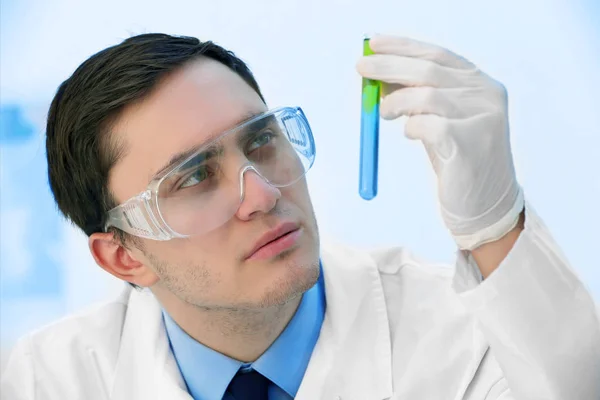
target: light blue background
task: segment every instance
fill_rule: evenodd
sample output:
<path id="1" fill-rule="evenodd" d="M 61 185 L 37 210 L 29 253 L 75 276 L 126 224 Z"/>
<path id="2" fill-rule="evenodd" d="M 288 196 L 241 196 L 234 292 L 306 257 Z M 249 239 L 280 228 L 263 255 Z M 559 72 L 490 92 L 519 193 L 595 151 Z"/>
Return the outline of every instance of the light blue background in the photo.
<path id="1" fill-rule="evenodd" d="M 197 36 L 202 40 L 210 39 L 230 48 L 250 64 L 271 106 L 300 104 L 306 112 L 316 135 L 318 156 L 308 178 L 322 234 L 357 245 L 402 245 L 431 260 L 450 263 L 454 256 L 454 245 L 444 229 L 437 208 L 433 173 L 421 145 L 404 138 L 400 122 L 381 122 L 381 139 L 379 197 L 368 203 L 358 196 L 358 157 L 360 110 L 360 79 L 354 70 L 364 31 L 406 35 L 445 46 L 477 63 L 484 71 L 508 86 L 513 147 L 519 179 L 529 200 L 553 232 L 573 266 L 596 298 L 600 300 L 600 274 L 596 249 L 599 245 L 600 205 L 600 115 L 597 96 L 600 91 L 600 7 L 596 0 L 458 1 L 422 0 L 417 2 L 382 0 L 365 2 L 336 0 L 254 1 L 175 1 L 164 2 L 108 0 L 101 2 L 23 0 L 18 2 L 1 0 L 0 27 L 0 219 L 1 225 L 0 336 L 3 359 L 16 338 L 33 328 L 108 297 L 120 290 L 121 284 L 96 267 L 88 253 L 85 236 L 58 217 L 47 183 L 44 149 L 44 123 L 48 105 L 59 84 L 88 56 L 133 34 L 156 31 Z"/>

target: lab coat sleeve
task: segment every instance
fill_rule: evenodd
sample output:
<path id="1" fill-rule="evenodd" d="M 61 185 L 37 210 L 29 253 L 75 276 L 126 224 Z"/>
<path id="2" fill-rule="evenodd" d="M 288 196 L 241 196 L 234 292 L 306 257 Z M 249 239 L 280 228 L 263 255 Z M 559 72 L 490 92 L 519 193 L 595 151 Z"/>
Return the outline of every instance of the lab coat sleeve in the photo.
<path id="1" fill-rule="evenodd" d="M 3 400 L 35 400 L 35 384 L 33 362 L 29 338 L 25 337 L 17 343 L 11 353 L 10 357 L 0 380 L 0 398 Z"/>
<path id="2" fill-rule="evenodd" d="M 591 296 L 571 268 L 547 229 L 530 205 L 526 204 L 525 228 L 505 260 L 486 280 L 482 281 L 477 266 L 468 252 L 459 252 L 457 266 L 453 284 L 462 302 L 475 316 L 481 329 L 489 344 L 491 352 L 499 364 L 510 389 L 499 397 L 520 400 L 600 400 L 600 314 Z"/>

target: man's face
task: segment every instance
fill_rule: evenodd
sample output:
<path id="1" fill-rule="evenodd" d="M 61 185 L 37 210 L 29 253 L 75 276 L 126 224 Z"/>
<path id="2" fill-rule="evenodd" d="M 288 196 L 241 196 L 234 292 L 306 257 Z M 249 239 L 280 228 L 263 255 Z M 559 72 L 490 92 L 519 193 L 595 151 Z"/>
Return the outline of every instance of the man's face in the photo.
<path id="1" fill-rule="evenodd" d="M 317 226 L 305 179 L 285 188 L 275 188 L 269 185 L 253 171 L 244 173 L 245 195 L 235 215 L 223 225 L 207 233 L 168 241 L 143 240 L 143 250 L 135 249 L 131 250 L 135 258 L 142 262 L 156 276 L 153 290 L 172 294 L 184 302 L 207 308 L 253 308 L 281 304 L 304 292 L 315 283 L 319 272 L 319 242 Z M 225 66 L 211 59 L 200 59 L 189 64 L 169 77 L 143 102 L 128 107 L 113 127 L 114 139 L 122 141 L 127 151 L 111 171 L 109 185 L 119 204 L 145 189 L 153 175 L 177 153 L 206 142 L 254 115 L 267 111 L 266 107 L 256 92 L 240 77 Z M 261 257 L 247 257 L 263 235 L 288 222 L 300 228 L 292 245 L 272 256 L 263 252 Z"/>

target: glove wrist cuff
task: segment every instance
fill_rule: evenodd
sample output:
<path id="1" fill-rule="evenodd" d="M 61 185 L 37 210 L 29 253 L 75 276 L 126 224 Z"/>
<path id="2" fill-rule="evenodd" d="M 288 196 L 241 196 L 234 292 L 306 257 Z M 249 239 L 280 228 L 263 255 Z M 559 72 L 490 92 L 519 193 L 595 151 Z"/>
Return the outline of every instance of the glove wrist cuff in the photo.
<path id="1" fill-rule="evenodd" d="M 510 232 L 517 225 L 520 216 L 524 208 L 524 197 L 522 188 L 520 186 L 519 189 L 516 200 L 511 209 L 498 222 L 475 233 L 467 235 L 454 235 L 455 241 L 461 250 L 471 251 L 486 243 L 496 241 L 500 239 Z"/>

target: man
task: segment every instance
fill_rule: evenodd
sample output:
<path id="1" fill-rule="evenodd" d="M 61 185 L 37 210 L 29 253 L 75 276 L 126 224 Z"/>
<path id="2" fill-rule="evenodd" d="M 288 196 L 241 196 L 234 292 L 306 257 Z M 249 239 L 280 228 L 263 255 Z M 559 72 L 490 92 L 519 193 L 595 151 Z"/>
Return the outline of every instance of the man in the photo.
<path id="1" fill-rule="evenodd" d="M 59 88 L 48 115 L 47 148 L 50 184 L 60 210 L 89 236 L 89 247 L 99 267 L 129 284 L 119 299 L 30 334 L 17 345 L 3 379 L 2 394 L 10 399 L 447 399 L 597 399 L 600 395 L 600 326 L 593 302 L 517 184 L 510 148 L 505 89 L 463 58 L 435 46 L 398 37 L 378 36 L 370 41 L 375 54 L 358 60 L 359 74 L 384 82 L 381 116 L 391 119 L 407 114 L 406 136 L 423 141 L 436 173 L 442 217 L 459 249 L 454 273 L 420 261 L 401 248 L 363 252 L 336 244 L 321 244 L 305 179 L 316 153 L 308 121 L 298 106 L 269 110 L 250 71 L 241 60 L 217 45 L 191 38 L 145 33 L 88 58 Z"/>

